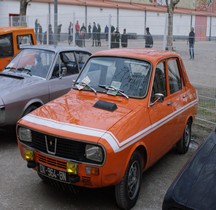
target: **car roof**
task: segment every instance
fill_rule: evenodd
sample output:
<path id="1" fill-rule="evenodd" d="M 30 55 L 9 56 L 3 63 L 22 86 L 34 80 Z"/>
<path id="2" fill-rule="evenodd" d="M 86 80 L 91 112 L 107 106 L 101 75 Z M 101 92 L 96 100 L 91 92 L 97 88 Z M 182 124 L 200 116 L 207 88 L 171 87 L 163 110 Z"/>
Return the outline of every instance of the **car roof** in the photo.
<path id="1" fill-rule="evenodd" d="M 88 49 L 79 47 L 69 46 L 60 46 L 56 45 L 58 46 L 52 45 L 33 45 L 29 46 L 23 46 L 20 48 L 25 49 L 34 49 L 47 50 L 52 51 L 57 53 L 63 51 L 73 51 L 77 50 L 75 51 L 87 52 L 91 54 L 91 53 Z"/>
<path id="2" fill-rule="evenodd" d="M 178 54 L 174 52 L 161 50 L 152 49 L 148 49 L 144 48 L 145 49 L 126 48 L 128 49 L 122 48 L 118 48 L 120 49 L 113 49 L 101 51 L 94 53 L 93 56 L 105 56 L 124 57 L 137 59 L 146 60 L 153 62 L 156 62 L 165 58 L 172 57 L 180 57 L 179 54 Z"/>
<path id="3" fill-rule="evenodd" d="M 21 31 L 21 30 L 25 31 L 29 30 L 33 30 L 33 28 L 26 27 L 22 26 L 12 26 L 8 27 L 0 27 L 0 34 L 11 33 L 9 32 L 16 31 Z"/>

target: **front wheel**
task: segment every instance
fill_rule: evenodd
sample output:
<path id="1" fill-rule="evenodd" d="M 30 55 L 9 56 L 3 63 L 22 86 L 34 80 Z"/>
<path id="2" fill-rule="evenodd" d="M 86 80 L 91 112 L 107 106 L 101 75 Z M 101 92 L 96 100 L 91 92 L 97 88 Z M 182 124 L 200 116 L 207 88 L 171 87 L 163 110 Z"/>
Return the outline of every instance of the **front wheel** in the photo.
<path id="1" fill-rule="evenodd" d="M 39 107 L 35 106 L 37 105 L 30 105 L 25 111 L 23 115 L 24 116 L 28 114 Z"/>
<path id="2" fill-rule="evenodd" d="M 188 151 L 191 140 L 191 130 L 192 124 L 191 120 L 188 120 L 185 128 L 184 131 L 183 135 L 179 142 L 177 144 L 177 152 L 180 154 L 184 154 Z"/>
<path id="3" fill-rule="evenodd" d="M 119 184 L 115 186 L 115 194 L 116 200 L 118 207 L 125 210 L 130 209 L 135 205 L 138 198 L 141 184 L 142 176 L 142 161 L 140 153 L 136 150 L 131 157 L 127 169 L 123 178 Z"/>

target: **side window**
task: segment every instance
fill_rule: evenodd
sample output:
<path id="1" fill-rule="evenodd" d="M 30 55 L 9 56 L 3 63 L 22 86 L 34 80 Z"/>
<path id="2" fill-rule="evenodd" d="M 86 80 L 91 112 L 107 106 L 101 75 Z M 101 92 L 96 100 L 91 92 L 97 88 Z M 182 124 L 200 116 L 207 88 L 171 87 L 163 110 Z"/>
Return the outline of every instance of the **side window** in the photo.
<path id="1" fill-rule="evenodd" d="M 170 92 L 171 94 L 176 92 L 182 89 L 182 81 L 180 76 L 179 69 L 177 64 L 177 60 L 175 59 L 170 59 L 168 62 L 168 74 L 169 82 Z"/>
<path id="2" fill-rule="evenodd" d="M 158 64 L 155 70 L 155 73 L 153 85 L 151 97 L 151 100 L 153 103 L 154 99 L 154 94 L 157 93 L 161 93 L 165 96 L 167 96 L 166 83 L 165 63 L 163 62 L 162 62 Z"/>
<path id="3" fill-rule="evenodd" d="M 4 35 L 1 35 L 0 38 L 0 56 L 1 58 L 11 56 L 13 56 L 14 53 L 12 41 L 12 34 L 8 34 Z"/>
<path id="4" fill-rule="evenodd" d="M 90 54 L 82 52 L 75 52 L 76 57 L 79 67 L 80 71 L 81 70 L 85 63 L 88 59 L 90 56 Z"/>
<path id="5" fill-rule="evenodd" d="M 29 34 L 25 35 L 18 35 L 17 38 L 18 46 L 19 48 L 23 46 L 28 46 L 33 44 L 31 35 Z"/>

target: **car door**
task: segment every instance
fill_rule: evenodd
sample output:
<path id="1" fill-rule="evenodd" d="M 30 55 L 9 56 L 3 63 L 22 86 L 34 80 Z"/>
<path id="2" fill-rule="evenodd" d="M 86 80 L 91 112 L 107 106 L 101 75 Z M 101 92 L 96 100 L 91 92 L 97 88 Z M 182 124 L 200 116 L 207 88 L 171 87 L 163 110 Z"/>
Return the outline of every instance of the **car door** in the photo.
<path id="1" fill-rule="evenodd" d="M 53 69 L 49 82 L 50 100 L 52 100 L 68 92 L 72 86 L 73 79 L 75 79 L 79 71 L 77 63 L 75 57 L 74 52 L 67 52 L 67 54 L 64 52 L 63 52 L 59 54 Z M 70 57 L 70 61 L 68 61 L 68 65 L 65 63 L 63 59 L 69 55 Z"/>
<path id="2" fill-rule="evenodd" d="M 187 116 L 184 111 L 188 102 L 189 102 L 189 95 L 190 95 L 187 91 L 184 84 L 183 74 L 179 59 L 177 58 L 171 58 L 167 61 L 168 73 L 168 85 L 169 93 L 171 100 L 171 105 L 173 108 L 177 119 L 175 132 L 174 134 L 176 139 L 179 140 L 181 137 L 183 133 L 184 128 Z"/>
<path id="3" fill-rule="evenodd" d="M 52 100 L 66 93 L 71 89 L 73 81 L 77 78 L 79 71 L 80 73 L 80 68 L 79 63 L 77 57 L 77 52 L 73 51 L 66 51 L 68 52 L 64 52 L 60 53 L 58 57 L 54 66 L 52 74 L 49 83 L 50 96 L 50 100 Z M 83 60 L 85 60 L 91 55 L 88 53 L 82 52 L 78 52 L 79 56 L 83 58 Z"/>
<path id="4" fill-rule="evenodd" d="M 155 69 L 154 79 L 153 82 L 150 102 L 149 111 L 151 123 L 151 156 L 152 160 L 156 160 L 169 150 L 171 142 L 173 141 L 175 134 L 173 135 L 176 131 L 175 131 L 177 119 L 174 115 L 174 109 L 172 105 L 172 96 L 168 94 L 168 86 L 167 79 L 168 77 L 166 67 L 167 65 L 165 60 L 159 63 L 158 63 Z M 156 101 L 155 96 L 156 92 L 157 93 L 163 94 L 164 98 L 163 100 Z"/>

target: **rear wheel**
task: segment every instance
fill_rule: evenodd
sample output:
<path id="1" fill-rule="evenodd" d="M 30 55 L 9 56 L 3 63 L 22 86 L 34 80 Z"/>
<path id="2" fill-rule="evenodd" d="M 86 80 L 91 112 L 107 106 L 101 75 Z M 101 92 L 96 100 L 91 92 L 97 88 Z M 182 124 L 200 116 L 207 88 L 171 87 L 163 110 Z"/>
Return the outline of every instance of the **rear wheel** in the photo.
<path id="1" fill-rule="evenodd" d="M 192 124 L 191 120 L 188 120 L 188 121 L 184 130 L 184 132 L 182 138 L 180 140 L 177 144 L 177 152 L 180 154 L 184 154 L 188 151 L 191 140 L 191 128 Z"/>
<path id="2" fill-rule="evenodd" d="M 136 150 L 131 157 L 126 171 L 124 176 L 122 180 L 119 184 L 115 186 L 115 195 L 117 204 L 119 208 L 124 209 L 130 209 L 135 205 L 138 198 L 141 184 L 142 176 L 142 161 L 140 153 Z"/>

